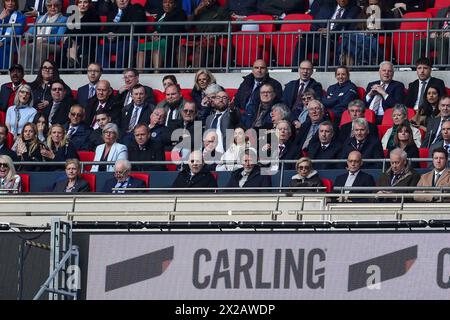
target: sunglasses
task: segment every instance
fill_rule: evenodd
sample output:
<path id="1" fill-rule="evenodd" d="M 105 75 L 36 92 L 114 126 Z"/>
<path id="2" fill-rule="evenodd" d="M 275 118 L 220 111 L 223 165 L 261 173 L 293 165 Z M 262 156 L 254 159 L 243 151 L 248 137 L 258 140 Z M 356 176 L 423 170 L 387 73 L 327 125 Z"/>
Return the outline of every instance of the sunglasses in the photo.
<path id="1" fill-rule="evenodd" d="M 8 164 L 6 163 L 0 163 L 0 169 L 2 167 L 9 168 Z"/>

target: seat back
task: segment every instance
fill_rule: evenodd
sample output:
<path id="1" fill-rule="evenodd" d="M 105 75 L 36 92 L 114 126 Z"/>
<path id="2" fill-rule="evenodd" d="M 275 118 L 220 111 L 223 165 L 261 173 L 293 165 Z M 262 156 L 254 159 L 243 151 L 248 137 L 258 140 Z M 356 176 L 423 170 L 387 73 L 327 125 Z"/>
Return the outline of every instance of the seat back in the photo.
<path id="1" fill-rule="evenodd" d="M 91 192 L 96 192 L 96 174 L 92 173 L 82 173 L 80 176 L 87 182 L 90 188 Z"/>
<path id="2" fill-rule="evenodd" d="M 417 21 L 413 22 L 405 21 L 401 23 L 400 28 L 403 32 L 395 32 L 393 36 L 394 42 L 395 55 L 396 55 L 398 64 L 410 65 L 413 63 L 412 58 L 413 60 L 414 45 L 415 41 L 419 40 L 426 37 L 426 32 L 418 30 L 427 30 L 427 21 Z M 411 12 L 403 15 L 403 19 L 431 18 L 432 18 L 431 13 L 427 12 Z M 407 30 L 416 30 L 411 32 L 405 32 Z"/>
<path id="3" fill-rule="evenodd" d="M 173 155 L 171 151 L 165 151 L 165 161 L 176 161 L 181 159 L 181 158 L 178 153 L 174 152 Z M 175 164 L 167 164 L 166 167 L 168 171 L 176 171 L 177 169 L 177 165 Z"/>
<path id="4" fill-rule="evenodd" d="M 392 127 L 392 125 L 388 125 L 382 124 L 377 126 L 378 128 L 378 133 L 380 141 L 381 141 L 383 137 L 387 131 L 388 129 Z"/>
<path id="5" fill-rule="evenodd" d="M 81 162 L 82 161 L 94 161 L 95 156 L 95 152 L 91 151 L 77 151 L 78 156 Z M 85 165 L 84 168 L 85 171 L 90 171 L 92 165 Z"/>
<path id="6" fill-rule="evenodd" d="M 262 15 L 250 15 L 245 18 L 244 17 L 244 21 L 272 21 L 275 19 L 272 17 L 274 16 L 261 14 Z M 275 25 L 273 24 L 259 24 L 259 32 L 271 32 L 275 31 Z"/>
<path id="7" fill-rule="evenodd" d="M 155 103 L 157 104 L 165 99 L 165 93 L 157 89 L 153 89 L 153 93 L 155 98 Z"/>
<path id="8" fill-rule="evenodd" d="M 373 110 L 367 109 L 365 111 L 364 118 L 369 122 L 374 124 L 375 122 L 375 114 Z M 340 124 L 339 126 L 341 126 L 347 123 L 351 122 L 351 118 L 349 113 L 347 112 L 349 111 L 346 111 L 342 113 Z"/>
<path id="9" fill-rule="evenodd" d="M 28 174 L 18 173 L 18 174 L 21 178 L 21 180 L 22 192 L 29 193 L 30 191 L 30 176 Z"/>
<path id="10" fill-rule="evenodd" d="M 333 182 L 329 179 L 325 178 L 321 178 L 323 184 L 326 188 L 325 192 L 327 193 L 331 193 L 333 189 Z"/>
<path id="11" fill-rule="evenodd" d="M 149 188 L 149 181 L 150 179 L 149 174 L 145 173 L 135 172 L 130 172 L 129 175 L 130 176 L 136 179 L 138 179 L 144 181 L 146 188 Z"/>
<path id="12" fill-rule="evenodd" d="M 419 157 L 424 159 L 429 158 L 429 148 L 419 148 Z M 420 162 L 419 164 L 420 168 L 427 168 L 428 166 L 428 162 L 424 161 L 426 162 Z"/>
<path id="13" fill-rule="evenodd" d="M 181 93 L 184 99 L 188 101 L 192 101 L 191 93 L 192 89 L 188 89 L 184 88 L 185 89 L 181 89 Z"/>
<path id="14" fill-rule="evenodd" d="M 225 90 L 229 96 L 230 100 L 231 101 L 234 97 L 238 90 L 239 89 L 233 88 L 226 88 Z"/>
<path id="15" fill-rule="evenodd" d="M 365 88 L 361 87 L 357 87 L 357 90 L 359 98 L 360 99 L 364 101 L 365 99 L 366 91 L 365 93 Z"/>
<path id="16" fill-rule="evenodd" d="M 0 111 L 0 124 L 3 125 L 5 124 L 6 116 L 6 112 L 2 111 Z"/>
<path id="17" fill-rule="evenodd" d="M 8 132 L 8 134 L 6 138 L 6 144 L 9 149 L 11 149 L 14 143 L 14 137 L 12 133 L 10 132 Z"/>
<path id="18" fill-rule="evenodd" d="M 434 8 L 441 9 L 442 9 L 449 6 L 450 4 L 448 0 L 435 0 L 434 3 Z"/>

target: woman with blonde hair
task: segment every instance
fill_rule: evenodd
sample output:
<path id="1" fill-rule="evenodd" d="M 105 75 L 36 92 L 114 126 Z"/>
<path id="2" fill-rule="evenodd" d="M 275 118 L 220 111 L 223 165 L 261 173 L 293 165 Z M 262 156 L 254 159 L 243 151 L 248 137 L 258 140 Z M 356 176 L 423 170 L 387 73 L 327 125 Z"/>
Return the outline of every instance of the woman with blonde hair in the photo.
<path id="1" fill-rule="evenodd" d="M 66 179 L 58 181 L 53 188 L 53 192 L 64 192 L 68 193 L 81 192 L 90 192 L 90 186 L 85 180 L 81 178 L 81 167 L 79 159 L 67 159 L 65 165 Z"/>
<path id="2" fill-rule="evenodd" d="M 50 126 L 46 145 L 41 145 L 41 154 L 44 160 L 49 161 L 65 161 L 68 159 L 78 158 L 77 152 L 75 148 L 72 143 L 68 140 L 65 129 L 62 125 L 58 124 L 54 124 Z"/>
<path id="3" fill-rule="evenodd" d="M 21 134 L 16 140 L 12 148 L 13 152 L 14 150 L 21 161 L 42 161 L 42 156 L 40 152 L 40 147 L 41 143 L 38 139 L 37 134 L 38 130 L 35 124 L 29 122 L 24 125 L 22 129 Z M 38 171 L 40 167 L 34 166 L 20 166 L 19 171 Z"/>
<path id="4" fill-rule="evenodd" d="M 296 163 L 296 168 L 297 174 L 291 178 L 290 187 L 307 187 L 312 189 L 310 190 L 291 190 L 294 192 L 304 193 L 305 192 L 317 192 L 321 190 L 314 189 L 318 187 L 323 187 L 322 181 L 317 171 L 313 169 L 312 162 L 310 158 L 306 157 L 301 157 Z"/>
<path id="5" fill-rule="evenodd" d="M 0 155 L 0 193 L 17 193 L 21 192 L 21 176 L 17 175 L 12 160 L 9 156 L 5 155 Z"/>
<path id="6" fill-rule="evenodd" d="M 206 120 L 206 118 L 209 114 L 210 108 L 205 108 L 202 104 L 202 100 L 207 96 L 205 92 L 206 88 L 211 84 L 216 83 L 216 80 L 213 74 L 209 70 L 205 69 L 200 69 L 196 74 L 194 80 L 194 86 L 190 94 L 192 98 L 196 105 L 198 112 L 198 118 L 202 120 Z"/>

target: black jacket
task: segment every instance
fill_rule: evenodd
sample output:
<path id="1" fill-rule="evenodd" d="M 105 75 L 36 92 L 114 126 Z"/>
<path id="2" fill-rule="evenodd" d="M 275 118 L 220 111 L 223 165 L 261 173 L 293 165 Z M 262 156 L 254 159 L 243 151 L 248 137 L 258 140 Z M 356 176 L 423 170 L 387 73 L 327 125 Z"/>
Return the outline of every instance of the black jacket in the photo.
<path id="1" fill-rule="evenodd" d="M 116 186 L 118 180 L 114 177 L 107 180 L 104 185 L 100 192 L 107 193 L 112 193 L 112 189 Z M 142 180 L 131 177 L 129 177 L 128 184 L 127 188 L 145 188 L 146 186 L 144 181 Z M 137 193 L 141 191 L 139 191 L 126 191 L 123 193 Z"/>
<path id="2" fill-rule="evenodd" d="M 217 182 L 213 175 L 212 175 L 210 171 L 206 170 L 205 167 L 197 174 L 191 177 L 190 170 L 188 167 L 185 167 L 177 176 L 175 180 L 172 185 L 172 188 L 217 188 Z"/>
<path id="3" fill-rule="evenodd" d="M 150 140 L 145 145 L 143 150 L 140 149 L 138 145 L 134 142 L 129 146 L 128 151 L 128 161 L 164 161 L 164 151 L 163 147 L 160 143 Z M 161 164 L 159 165 L 140 165 L 136 164 L 132 166 L 134 171 L 162 171 L 166 170 L 166 166 Z"/>
<path id="4" fill-rule="evenodd" d="M 79 177 L 78 177 L 76 182 L 72 191 L 73 193 L 78 192 L 91 192 L 90 187 L 88 183 L 83 179 Z M 66 192 L 64 191 L 67 185 L 68 181 L 69 180 L 65 179 L 59 181 L 54 185 L 53 192 Z"/>
<path id="5" fill-rule="evenodd" d="M 235 95 L 234 100 L 235 107 L 242 109 L 244 109 L 252 93 L 254 85 L 255 79 L 252 73 L 243 77 L 243 81 L 240 85 Z M 266 84 L 270 84 L 274 89 L 276 96 L 275 100 L 281 100 L 282 96 L 282 92 L 283 92 L 281 84 L 276 80 L 272 78 L 267 74 L 261 81 L 261 85 Z M 254 105 L 259 105 L 260 99 L 259 90 L 260 92 L 260 86 L 255 89 L 255 91 L 253 94 L 255 101 Z"/>
<path id="6" fill-rule="evenodd" d="M 146 22 L 146 18 L 144 8 L 139 4 L 133 4 L 129 3 L 124 9 L 121 17 L 120 22 Z M 105 27 L 104 33 L 112 32 L 118 34 L 129 34 L 131 26 L 129 25 L 113 25 Z M 108 12 L 107 18 L 107 22 L 113 22 L 114 19 L 118 12 L 118 8 L 115 4 L 112 10 Z M 137 24 L 134 28 L 134 33 L 145 33 L 145 25 L 137 26 Z M 122 39 L 125 37 L 121 36 L 120 38 Z"/>
<path id="7" fill-rule="evenodd" d="M 271 179 L 271 175 L 261 175 L 261 169 L 257 164 L 250 173 L 247 179 L 242 188 L 268 187 L 272 187 Z M 239 182 L 242 177 L 243 168 L 241 168 L 232 172 L 232 173 L 227 184 L 227 187 L 239 188 Z M 267 191 L 269 190 L 247 190 L 250 192 L 260 192 Z"/>
<path id="8" fill-rule="evenodd" d="M 338 159 L 339 159 L 341 151 L 341 144 L 335 139 L 333 139 L 324 151 L 321 144 L 319 140 L 311 141 L 307 149 L 308 157 L 314 160 Z M 314 163 L 314 169 L 320 170 L 325 169 L 335 169 L 339 167 L 336 163 L 328 163 L 322 162 L 320 163 Z"/>
<path id="9" fill-rule="evenodd" d="M 369 135 L 364 142 L 362 146 L 359 151 L 361 152 L 363 160 L 370 159 L 384 159 L 384 154 L 382 146 L 380 141 L 376 138 L 372 137 Z M 342 149 L 341 158 L 346 160 L 350 152 L 357 150 L 357 143 L 355 137 L 347 139 L 345 143 L 343 144 Z M 381 162 L 364 162 L 362 168 L 372 168 L 374 169 L 383 167 Z"/>

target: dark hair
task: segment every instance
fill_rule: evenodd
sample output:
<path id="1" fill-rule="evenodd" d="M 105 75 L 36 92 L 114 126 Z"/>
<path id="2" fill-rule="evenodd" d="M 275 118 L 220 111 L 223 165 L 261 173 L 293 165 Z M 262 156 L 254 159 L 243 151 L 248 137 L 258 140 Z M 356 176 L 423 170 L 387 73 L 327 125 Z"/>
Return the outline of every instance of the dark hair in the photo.
<path id="1" fill-rule="evenodd" d="M 436 90 L 438 93 L 438 104 L 443 94 L 438 87 L 433 85 L 429 85 L 425 92 L 425 98 L 422 103 L 418 108 L 418 112 L 420 115 L 424 115 L 428 117 L 433 115 L 434 116 L 438 116 L 436 115 L 440 112 L 438 107 L 434 108 L 433 107 L 428 101 L 426 97 L 430 88 Z"/>
<path id="2" fill-rule="evenodd" d="M 163 77 L 162 81 L 163 83 L 166 79 L 170 79 L 174 84 L 178 84 L 177 80 L 175 76 L 176 75 L 167 75 Z"/>
<path id="3" fill-rule="evenodd" d="M 437 153 L 441 153 L 445 154 L 446 161 L 448 161 L 448 153 L 446 149 L 442 147 L 438 147 L 438 148 L 433 149 L 432 153 L 432 157 L 434 157 L 434 154 Z"/>
<path id="4" fill-rule="evenodd" d="M 405 121 L 406 122 L 401 123 L 397 128 L 397 131 L 394 137 L 394 146 L 399 146 L 400 142 L 398 138 L 398 135 L 401 130 L 405 128 L 406 130 L 409 134 L 409 139 L 407 144 L 408 146 L 414 144 L 415 144 L 411 127 L 409 123 Z"/>
<path id="5" fill-rule="evenodd" d="M 147 135 L 148 134 L 150 133 L 150 130 L 147 124 L 140 122 L 142 123 L 138 123 L 133 130 L 133 133 L 136 129 L 144 127 L 146 128 Z"/>
<path id="6" fill-rule="evenodd" d="M 5 134 L 8 135 L 9 131 L 6 125 L 2 124 L 0 124 L 0 128 L 4 128 L 5 130 Z"/>
<path id="7" fill-rule="evenodd" d="M 144 88 L 144 92 L 145 92 L 145 88 L 144 85 L 143 85 L 139 83 L 137 84 L 132 87 L 130 92 L 132 93 L 133 91 L 137 89 Z"/>
<path id="8" fill-rule="evenodd" d="M 335 71 L 335 77 L 336 75 L 338 70 L 340 69 L 344 69 L 346 72 L 347 76 L 350 76 L 349 69 L 347 66 L 341 65 L 337 67 Z"/>
<path id="9" fill-rule="evenodd" d="M 425 65 L 431 68 L 432 68 L 432 62 L 429 58 L 425 57 L 421 57 L 416 60 L 415 65 L 417 68 L 420 65 Z"/>
<path id="10" fill-rule="evenodd" d="M 104 108 L 100 109 L 95 112 L 95 116 L 102 114 L 105 114 L 109 117 L 111 117 L 108 111 Z"/>
<path id="11" fill-rule="evenodd" d="M 35 79 L 30 85 L 32 89 L 32 90 L 37 89 L 42 87 L 43 81 L 42 72 L 44 63 L 50 63 L 53 67 L 53 77 L 50 81 L 50 83 L 55 80 L 60 79 L 59 69 L 58 68 L 57 64 L 53 61 L 46 59 L 44 60 L 43 60 L 39 69 L 37 75 Z"/>
<path id="12" fill-rule="evenodd" d="M 124 70 L 123 73 L 124 74 L 128 72 L 131 72 L 136 76 L 140 75 L 139 74 L 138 70 L 134 68 L 128 68 Z"/>
<path id="13" fill-rule="evenodd" d="M 55 83 L 57 84 L 61 84 L 63 87 L 65 91 L 66 89 L 66 85 L 62 79 L 57 79 L 55 80 L 50 82 L 50 89 Z"/>
<path id="14" fill-rule="evenodd" d="M 42 117 L 43 118 L 45 119 L 45 125 L 43 133 L 44 137 L 47 137 L 49 128 L 48 121 L 47 117 L 46 116 L 43 112 L 39 112 L 37 113 L 36 113 L 35 117 L 34 117 L 32 122 L 37 125 L 38 120 Z"/>

